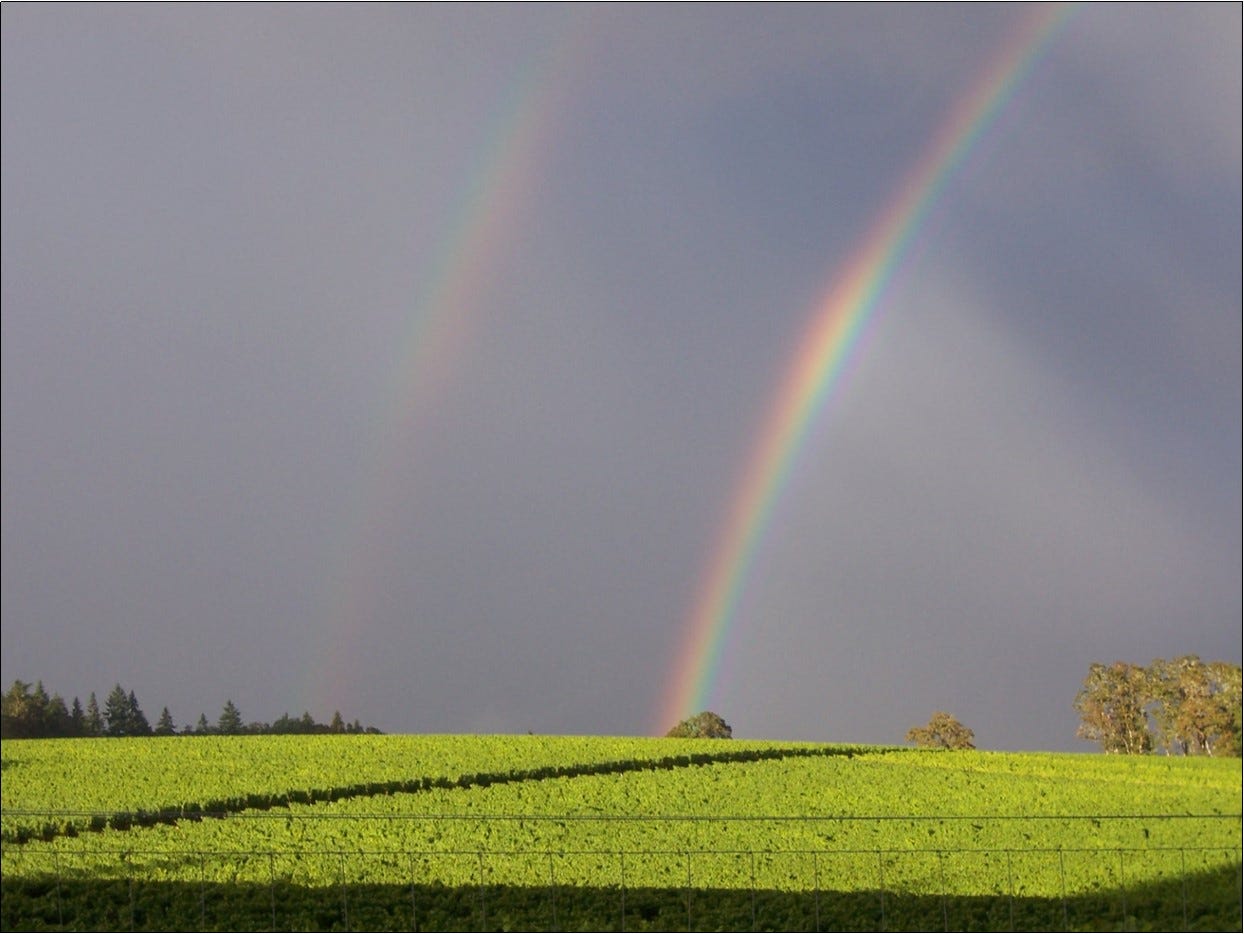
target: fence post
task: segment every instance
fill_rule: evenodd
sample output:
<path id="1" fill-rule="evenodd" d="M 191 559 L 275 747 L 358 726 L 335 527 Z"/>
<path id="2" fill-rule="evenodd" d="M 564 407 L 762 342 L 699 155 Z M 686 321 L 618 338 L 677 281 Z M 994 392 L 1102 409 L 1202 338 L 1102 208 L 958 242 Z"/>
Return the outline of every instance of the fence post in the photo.
<path id="1" fill-rule="evenodd" d="M 685 854 L 686 859 L 687 877 L 686 891 L 687 913 L 687 929 L 690 933 L 692 929 L 692 888 L 691 854 L 689 850 Z"/>
<path id="2" fill-rule="evenodd" d="M 941 891 L 941 898 L 943 913 L 943 919 L 944 931 L 949 931 L 948 910 L 944 868 L 944 852 L 938 849 L 937 854 L 939 869 L 939 876 Z"/>
<path id="3" fill-rule="evenodd" d="M 56 892 L 58 915 L 58 925 L 64 929 L 63 909 L 61 890 L 61 870 L 58 850 L 53 850 L 56 881 Z"/>
<path id="4" fill-rule="evenodd" d="M 1118 851 L 1119 879 L 1119 888 L 1121 896 L 1122 906 L 1122 926 L 1127 927 L 1127 900 L 1125 884 L 1124 865 L 1124 855 L 1123 850 L 1121 847 Z"/>
<path id="5" fill-rule="evenodd" d="M 348 898 L 345 877 L 345 851 L 339 851 L 340 863 L 340 880 L 342 896 L 343 925 L 347 931 L 350 927 L 348 917 Z"/>
<path id="6" fill-rule="evenodd" d="M 1181 883 L 1181 898 L 1183 926 L 1186 931 L 1188 929 L 1187 918 L 1187 878 L 1185 854 L 1185 850 L 1181 846 L 1180 851 L 1181 873 L 1180 872 Z"/>
<path id="7" fill-rule="evenodd" d="M 626 929 L 626 892 L 625 869 L 625 851 L 619 851 L 620 873 L 621 901 L 621 922 L 620 927 L 624 932 Z"/>
<path id="8" fill-rule="evenodd" d="M 205 854 L 200 851 L 200 883 L 199 887 L 201 915 L 201 926 L 203 931 L 207 931 L 206 918 L 205 878 L 206 875 L 205 862 Z"/>
<path id="9" fill-rule="evenodd" d="M 274 864 L 274 854 L 271 852 L 268 853 L 270 890 L 270 899 L 272 922 L 272 930 L 277 931 L 276 916 L 275 881 Z"/>
<path id="10" fill-rule="evenodd" d="M 750 851 L 750 871 L 751 873 L 750 884 L 751 931 L 756 931 L 756 855 L 755 851 Z"/>
<path id="11" fill-rule="evenodd" d="M 550 849 L 547 853 L 549 872 L 549 886 L 550 900 L 552 915 L 552 930 L 558 930 L 557 919 L 557 896 L 554 878 L 554 864 L 552 851 Z"/>
<path id="12" fill-rule="evenodd" d="M 1065 865 L 1063 849 L 1059 848 L 1058 854 L 1059 858 L 1060 880 L 1060 888 L 1062 909 L 1064 926 L 1064 931 L 1070 930 L 1066 892 Z"/>
<path id="13" fill-rule="evenodd" d="M 821 930 L 820 919 L 820 898 L 819 875 L 819 854 L 813 850 L 814 888 L 814 926 L 817 932 Z"/>
<path id="14" fill-rule="evenodd" d="M 408 853 L 408 859 L 411 882 L 412 925 L 412 930 L 416 931 L 419 930 L 417 916 L 417 900 L 416 891 L 414 853 Z"/>
<path id="15" fill-rule="evenodd" d="M 480 929 L 485 931 L 487 926 L 486 917 L 484 856 L 482 850 L 477 851 L 479 870 L 479 886 L 481 922 Z"/>
<path id="16" fill-rule="evenodd" d="M 1009 928 L 1013 933 L 1015 929 L 1014 913 L 1015 895 L 1013 869 L 1013 851 L 1009 850 L 1006 851 L 1008 875 L 1008 894 Z"/>
<path id="17" fill-rule="evenodd" d="M 884 895 L 885 889 L 884 872 L 881 849 L 877 849 L 878 875 L 881 913 L 881 922 L 880 929 L 884 931 L 886 928 L 886 922 L 885 899 Z"/>

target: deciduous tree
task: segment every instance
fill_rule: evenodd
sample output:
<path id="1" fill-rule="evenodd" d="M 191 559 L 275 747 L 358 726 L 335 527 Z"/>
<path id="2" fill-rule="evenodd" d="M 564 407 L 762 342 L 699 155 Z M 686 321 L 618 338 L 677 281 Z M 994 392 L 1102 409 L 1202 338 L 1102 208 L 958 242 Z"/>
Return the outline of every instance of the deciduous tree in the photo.
<path id="1" fill-rule="evenodd" d="M 1150 700 L 1150 677 L 1146 669 L 1124 662 L 1118 661 L 1110 665 L 1092 663 L 1081 690 L 1074 701 L 1082 721 L 1076 735 L 1084 739 L 1100 742 L 1105 752 L 1134 754 L 1148 752 L 1152 747 L 1152 737 L 1148 727 L 1146 708 Z"/>
<path id="2" fill-rule="evenodd" d="M 936 711 L 931 717 L 927 725 L 923 727 L 913 727 L 906 734 L 907 741 L 915 743 L 918 747 L 925 748 L 954 749 L 974 749 L 974 732 L 959 721 L 952 714 L 942 711 Z"/>
<path id="3" fill-rule="evenodd" d="M 671 729 L 665 736 L 676 738 L 717 738 L 728 739 L 732 738 L 732 728 L 717 714 L 711 711 L 703 711 L 682 721 Z"/>

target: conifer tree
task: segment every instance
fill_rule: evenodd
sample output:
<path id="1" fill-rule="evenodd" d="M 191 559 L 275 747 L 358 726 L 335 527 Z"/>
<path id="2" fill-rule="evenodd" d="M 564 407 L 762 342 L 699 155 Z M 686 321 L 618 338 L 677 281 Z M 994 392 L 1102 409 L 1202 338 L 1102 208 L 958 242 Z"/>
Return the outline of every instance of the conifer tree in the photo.
<path id="1" fill-rule="evenodd" d="M 243 732 L 243 722 L 239 711 L 230 698 L 226 703 L 218 720 L 217 732 L 226 735 L 235 735 Z"/>
<path id="2" fill-rule="evenodd" d="M 129 735 L 130 711 L 128 696 L 121 685 L 117 683 L 106 699 L 103 716 L 106 724 L 105 731 L 108 736 L 120 736 Z"/>
<path id="3" fill-rule="evenodd" d="M 85 715 L 79 698 L 75 696 L 72 703 L 70 714 L 70 723 L 73 736 L 82 736 L 85 732 Z"/>
<path id="4" fill-rule="evenodd" d="M 104 731 L 104 721 L 100 711 L 95 692 L 92 691 L 89 696 L 83 723 L 83 735 L 91 737 L 97 737 L 102 735 Z"/>
<path id="5" fill-rule="evenodd" d="M 161 735 L 163 736 L 174 735 L 176 731 L 174 723 L 168 708 L 164 706 L 154 731 L 155 735 Z"/>
<path id="6" fill-rule="evenodd" d="M 148 721 L 138 704 L 135 693 L 132 689 L 128 695 L 127 699 L 129 735 L 139 736 L 150 735 L 152 731 Z"/>
<path id="7" fill-rule="evenodd" d="M 66 737 L 72 734 L 70 715 L 69 711 L 63 699 L 58 693 L 54 693 L 49 700 L 44 714 L 41 735 L 51 737 Z"/>

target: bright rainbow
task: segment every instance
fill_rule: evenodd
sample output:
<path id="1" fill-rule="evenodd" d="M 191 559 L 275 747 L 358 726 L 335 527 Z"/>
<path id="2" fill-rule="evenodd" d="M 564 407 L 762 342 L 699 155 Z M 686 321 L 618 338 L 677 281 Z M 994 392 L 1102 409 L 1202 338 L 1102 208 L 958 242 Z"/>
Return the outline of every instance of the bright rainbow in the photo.
<path id="1" fill-rule="evenodd" d="M 845 367 L 895 271 L 947 183 L 1021 83 L 1072 10 L 1071 6 L 1059 4 L 1034 8 L 958 102 L 834 279 L 823 301 L 819 302 L 770 408 L 734 495 L 683 629 L 676 665 L 652 729 L 659 734 L 706 705 L 753 561 L 808 433 L 839 383 Z"/>

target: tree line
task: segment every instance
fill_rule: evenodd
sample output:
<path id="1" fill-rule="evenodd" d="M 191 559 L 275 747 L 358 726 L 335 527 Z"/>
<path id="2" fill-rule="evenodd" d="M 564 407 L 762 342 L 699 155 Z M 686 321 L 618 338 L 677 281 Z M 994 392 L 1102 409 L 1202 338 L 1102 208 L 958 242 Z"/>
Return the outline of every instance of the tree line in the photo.
<path id="1" fill-rule="evenodd" d="M 1082 720 L 1076 734 L 1082 739 L 1099 742 L 1106 753 L 1141 754 L 1164 750 L 1166 754 L 1225 756 L 1241 756 L 1241 666 L 1222 661 L 1204 662 L 1193 654 L 1171 660 L 1155 659 L 1148 667 L 1120 661 L 1111 664 L 1093 663 L 1074 702 Z"/>
<path id="2" fill-rule="evenodd" d="M 286 713 L 273 722 L 245 722 L 233 700 L 227 700 L 214 724 L 201 713 L 195 726 L 186 725 L 179 729 L 165 706 L 153 727 L 139 705 L 134 690 L 126 691 L 118 682 L 100 707 L 95 692 L 91 692 L 84 707 L 76 695 L 69 705 L 58 692 L 48 695 L 41 680 L 33 684 L 16 680 L 0 700 L 0 739 L 39 738 L 200 735 L 380 733 L 374 726 L 363 727 L 357 719 L 348 724 L 337 710 L 328 724 L 317 723 L 307 711 L 295 719 Z"/>

